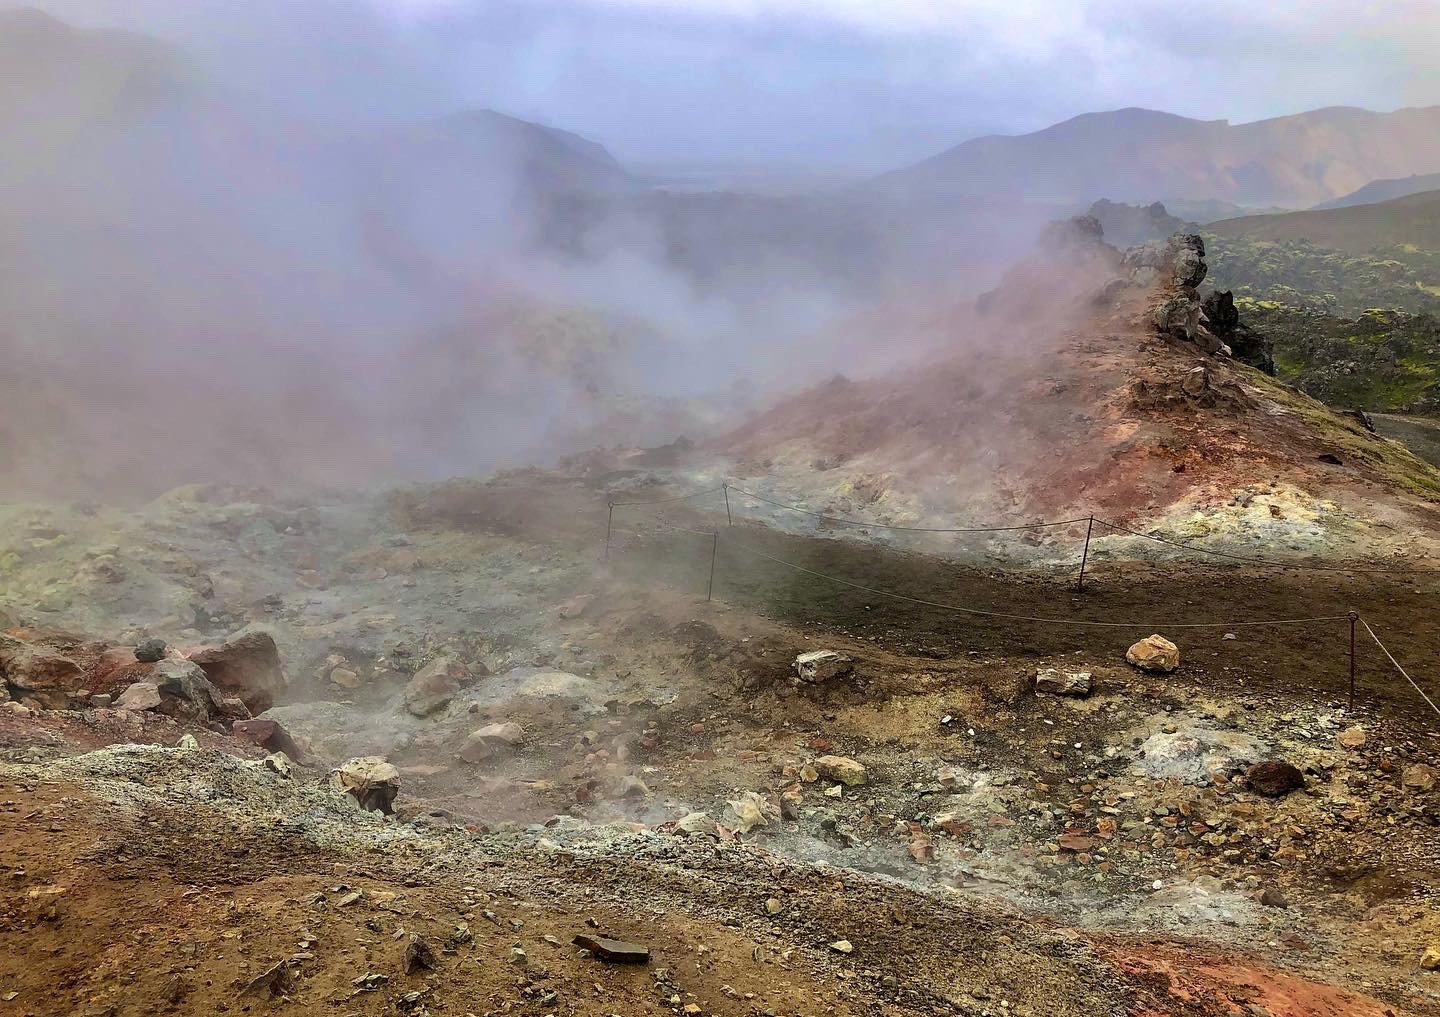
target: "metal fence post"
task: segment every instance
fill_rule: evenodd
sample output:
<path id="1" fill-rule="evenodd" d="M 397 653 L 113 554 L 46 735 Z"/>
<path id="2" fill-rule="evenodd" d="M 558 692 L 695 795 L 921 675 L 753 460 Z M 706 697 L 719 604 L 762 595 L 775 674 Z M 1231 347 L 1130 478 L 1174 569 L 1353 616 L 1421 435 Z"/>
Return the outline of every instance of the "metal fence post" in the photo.
<path id="1" fill-rule="evenodd" d="M 1355 707 L 1356 679 L 1356 626 L 1359 615 L 1356 611 L 1352 610 L 1348 612 L 1349 626 L 1349 708 L 1352 712 Z"/>
<path id="2" fill-rule="evenodd" d="M 707 602 L 712 600 L 713 592 L 717 554 L 718 550 L 718 531 L 712 531 L 712 554 L 710 564 L 709 580 L 707 590 Z"/>
<path id="3" fill-rule="evenodd" d="M 733 526 L 733 519 L 731 513 L 731 508 L 728 495 L 728 483 L 722 484 L 727 515 L 727 526 Z"/>
<path id="4" fill-rule="evenodd" d="M 614 503 L 613 500 L 608 500 L 608 506 L 607 523 L 604 558 L 608 560 L 610 553 Z"/>
<path id="5" fill-rule="evenodd" d="M 1086 534 L 1080 569 L 1077 589 L 1082 592 L 1086 567 L 1088 556 L 1088 549 L 1094 522 L 1093 512 L 1088 518 Z"/>

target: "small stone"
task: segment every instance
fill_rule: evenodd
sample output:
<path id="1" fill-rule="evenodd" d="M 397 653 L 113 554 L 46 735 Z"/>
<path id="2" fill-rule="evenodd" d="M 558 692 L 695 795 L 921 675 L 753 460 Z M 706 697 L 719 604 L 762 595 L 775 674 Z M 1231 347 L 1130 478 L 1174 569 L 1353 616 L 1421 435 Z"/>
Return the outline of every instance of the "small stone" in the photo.
<path id="1" fill-rule="evenodd" d="M 768 914 L 773 915 L 779 914 L 782 910 L 783 906 L 777 898 L 771 897 L 766 900 L 765 907 Z"/>
<path id="2" fill-rule="evenodd" d="M 290 778 L 292 774 L 292 763 L 288 755 L 281 750 L 267 755 L 263 761 L 263 767 L 285 778 Z"/>
<path id="3" fill-rule="evenodd" d="M 181 737 L 177 743 L 178 748 L 184 750 L 196 750 L 200 748 L 198 741 L 193 734 L 187 733 Z"/>
<path id="4" fill-rule="evenodd" d="M 1258 793 L 1270 797 L 1278 797 L 1304 786 L 1305 782 L 1302 772 L 1291 764 L 1277 760 L 1257 763 L 1248 769 L 1246 776 L 1250 787 Z"/>
<path id="5" fill-rule="evenodd" d="M 847 786 L 863 786 L 867 780 L 867 773 L 864 766 L 852 758 L 832 755 L 826 755 L 815 760 L 813 766 L 819 775 Z"/>
<path id="6" fill-rule="evenodd" d="M 519 724 L 513 722 L 491 723 L 471 733 L 462 745 L 458 753 L 461 759 L 468 763 L 477 763 L 503 753 L 521 745 L 524 741 L 524 732 Z"/>
<path id="7" fill-rule="evenodd" d="M 798 655 L 793 664 L 798 681 L 813 684 L 818 684 L 849 674 L 853 669 L 853 660 L 845 655 L 829 650 L 817 650 Z"/>
<path id="8" fill-rule="evenodd" d="M 1175 671 L 1181 662 L 1178 647 L 1173 642 L 1158 634 L 1153 634 L 1131 645 L 1126 654 L 1126 661 L 1144 671 L 1155 673 L 1167 673 Z"/>
<path id="9" fill-rule="evenodd" d="M 330 773 L 331 786 L 354 797 L 366 811 L 379 811 L 387 815 L 393 813 L 393 802 L 399 791 L 400 781 L 398 770 L 382 757 L 369 756 L 350 759 Z"/>
<path id="10" fill-rule="evenodd" d="M 1430 971 L 1440 969 L 1440 943 L 1431 943 L 1425 949 L 1420 959 L 1420 967 L 1425 970 Z"/>
<path id="11" fill-rule="evenodd" d="M 166 641 L 156 638 L 151 638 L 143 641 L 135 647 L 134 656 L 137 662 L 157 662 L 165 657 L 167 649 Z"/>
<path id="12" fill-rule="evenodd" d="M 843 954 L 849 954 L 853 953 L 854 948 L 851 942 L 845 939 L 841 939 L 830 943 L 829 946 L 832 951 Z"/>
<path id="13" fill-rule="evenodd" d="M 648 963 L 650 959 L 650 950 L 645 946 L 606 937 L 578 934 L 572 940 L 572 944 L 589 951 L 593 957 L 605 962 L 643 964 Z"/>
<path id="14" fill-rule="evenodd" d="M 1088 696 L 1092 690 L 1092 673 L 1085 671 L 1065 671 L 1051 667 L 1037 670 L 1034 688 L 1039 692 L 1048 692 L 1055 695 L 1078 696 Z"/>
<path id="15" fill-rule="evenodd" d="M 1402 783 L 1405 788 L 1421 792 L 1428 792 L 1434 789 L 1440 772 L 1434 767 L 1422 763 L 1406 766 L 1402 773 Z"/>
<path id="16" fill-rule="evenodd" d="M 329 674 L 329 680 L 334 684 L 341 687 L 351 689 L 357 688 L 362 684 L 358 673 L 353 670 L 342 667 L 334 667 Z"/>
<path id="17" fill-rule="evenodd" d="M 1266 887 L 1251 894 L 1251 899 L 1264 906 L 1282 908 L 1288 907 L 1288 900 L 1281 891 L 1272 887 Z"/>
<path id="18" fill-rule="evenodd" d="M 1357 726 L 1346 729 L 1336 736 L 1338 744 L 1347 749 L 1358 749 L 1364 747 L 1368 740 L 1366 732 L 1361 728 Z"/>
<path id="19" fill-rule="evenodd" d="M 406 975 L 412 975 L 423 970 L 436 970 L 437 960 L 433 950 L 419 933 L 410 933 L 404 955 L 404 970 Z"/>
<path id="20" fill-rule="evenodd" d="M 157 709 L 162 701 L 158 685 L 152 682 L 135 682 L 126 688 L 115 702 L 115 706 L 119 709 L 139 712 Z"/>
<path id="21" fill-rule="evenodd" d="M 89 702 L 92 707 L 98 709 L 102 709 L 110 707 L 112 703 L 112 696 L 107 693 L 99 693 L 91 696 Z"/>

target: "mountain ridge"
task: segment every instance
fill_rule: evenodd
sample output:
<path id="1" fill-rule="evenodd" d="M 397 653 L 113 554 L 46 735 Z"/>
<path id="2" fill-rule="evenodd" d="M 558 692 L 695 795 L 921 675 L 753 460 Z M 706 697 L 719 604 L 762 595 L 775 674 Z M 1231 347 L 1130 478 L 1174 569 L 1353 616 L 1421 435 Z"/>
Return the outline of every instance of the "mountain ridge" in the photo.
<path id="1" fill-rule="evenodd" d="M 1376 179 L 1440 170 L 1440 105 L 1378 113 L 1354 107 L 1332 107 L 1238 124 L 1223 120 L 1201 120 L 1139 107 L 1083 114 L 1031 133 L 1016 135 L 989 135 L 970 139 L 920 162 L 873 178 L 871 188 L 919 191 L 943 195 L 1024 193 L 1032 199 L 1087 203 L 1097 198 L 1144 203 L 1156 200 L 1214 198 L 1252 206 L 1306 207 L 1344 195 Z"/>

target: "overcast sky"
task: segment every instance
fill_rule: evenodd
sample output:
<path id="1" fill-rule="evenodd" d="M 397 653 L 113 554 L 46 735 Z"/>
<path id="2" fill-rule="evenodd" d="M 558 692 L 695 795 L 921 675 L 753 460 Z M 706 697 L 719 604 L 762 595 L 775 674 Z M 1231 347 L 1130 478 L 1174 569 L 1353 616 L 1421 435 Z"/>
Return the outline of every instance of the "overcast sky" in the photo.
<path id="1" fill-rule="evenodd" d="M 176 39 L 234 84 L 322 113 L 387 117 L 435 114 L 482 105 L 577 131 L 600 141 L 631 166 L 755 166 L 852 173 L 885 169 L 924 157 L 980 133 L 1029 131 L 1082 112 L 1138 105 L 1199 117 L 1243 121 L 1330 105 L 1356 105 L 1374 109 L 1440 103 L 1440 0 L 1214 0 L 1201 4 L 1156 0 L 40 0 L 40 6 L 70 20 L 123 25 Z"/>

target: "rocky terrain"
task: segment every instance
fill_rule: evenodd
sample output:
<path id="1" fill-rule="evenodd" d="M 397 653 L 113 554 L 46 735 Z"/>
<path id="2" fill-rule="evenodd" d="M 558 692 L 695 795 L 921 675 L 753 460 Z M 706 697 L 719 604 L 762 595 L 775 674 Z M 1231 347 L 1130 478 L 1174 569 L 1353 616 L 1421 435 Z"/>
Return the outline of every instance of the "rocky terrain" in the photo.
<path id="1" fill-rule="evenodd" d="M 0 905 L 0 999 L 17 1013 L 233 1012 L 687 1014 L 1440 1014 L 1433 893 L 1440 865 L 1437 719 L 1371 643 L 1359 645 L 1356 704 L 1348 703 L 1346 610 L 1356 609 L 1420 679 L 1436 631 L 1426 573 L 1345 577 L 1220 563 L 1099 557 L 1079 594 L 1069 572 L 1034 566 L 1024 533 L 1007 537 L 1005 566 L 789 533 L 740 496 L 725 527 L 723 505 L 607 508 L 607 502 L 685 493 L 695 449 L 669 448 L 493 477 L 395 490 L 373 500 L 278 498 L 260 489 L 192 486 L 140 507 L 5 505 L 0 792 L 5 887 Z M 978 604 L 1013 615 L 1124 622 L 1113 630 L 954 614 L 925 604 Z M 901 602 L 781 568 L 753 552 L 919 600 Z M 1277 616 L 1323 619 L 1299 627 L 1256 624 Z"/>

